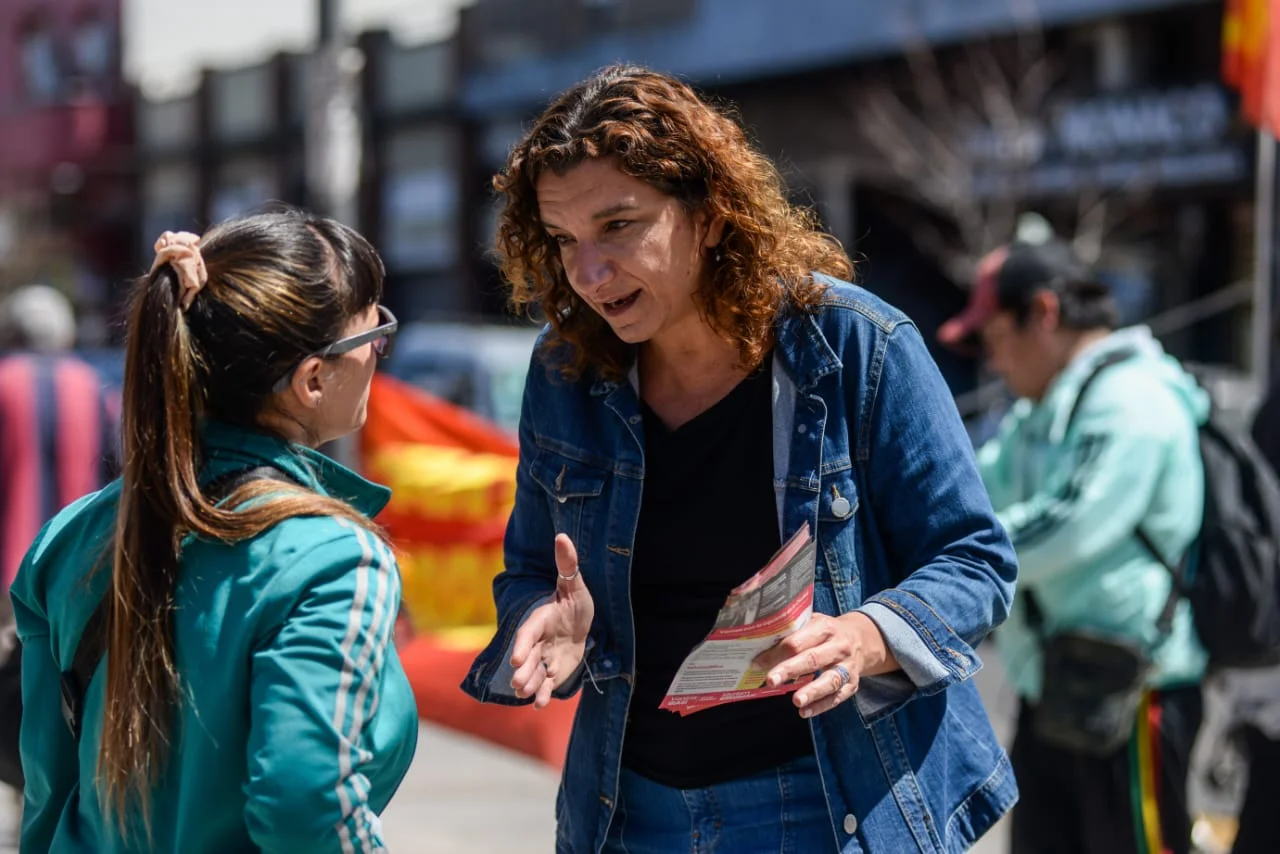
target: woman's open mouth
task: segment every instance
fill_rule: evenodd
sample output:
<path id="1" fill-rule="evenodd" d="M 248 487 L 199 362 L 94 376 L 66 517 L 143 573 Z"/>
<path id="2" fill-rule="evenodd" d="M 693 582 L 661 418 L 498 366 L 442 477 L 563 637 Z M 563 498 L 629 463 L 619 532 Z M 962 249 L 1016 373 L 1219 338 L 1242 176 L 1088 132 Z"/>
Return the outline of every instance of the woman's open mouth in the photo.
<path id="1" fill-rule="evenodd" d="M 632 306 L 638 298 L 641 292 L 638 290 L 623 298 L 602 304 L 602 308 L 607 316 L 612 317 L 616 316 L 624 312 Z"/>

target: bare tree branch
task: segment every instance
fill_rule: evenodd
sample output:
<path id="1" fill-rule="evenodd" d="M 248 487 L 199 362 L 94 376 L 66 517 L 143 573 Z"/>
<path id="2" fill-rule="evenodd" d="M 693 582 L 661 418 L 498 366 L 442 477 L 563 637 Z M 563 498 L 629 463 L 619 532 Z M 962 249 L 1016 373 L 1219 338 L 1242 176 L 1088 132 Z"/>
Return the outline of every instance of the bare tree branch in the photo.
<path id="1" fill-rule="evenodd" d="M 877 75 L 837 98 L 854 127 L 857 150 L 853 158 L 859 182 L 906 200 L 948 224 L 946 229 L 914 220 L 906 227 L 920 251 L 935 259 L 955 281 L 966 282 L 978 257 L 1013 237 L 1023 207 L 1030 169 L 1042 154 L 1049 101 L 1062 75 L 1061 63 L 1048 52 L 1036 0 L 1008 0 L 1017 27 L 1014 39 L 976 43 L 956 50 L 944 61 L 909 20 L 902 21 L 906 80 Z M 1076 243 L 1083 254 L 1096 260 L 1110 231 L 1126 217 L 1125 204 L 1116 197 L 1140 195 L 1139 181 L 1108 194 L 1097 188 L 1086 189 L 1078 199 Z M 979 182 L 989 168 L 1008 186 L 979 186 Z"/>

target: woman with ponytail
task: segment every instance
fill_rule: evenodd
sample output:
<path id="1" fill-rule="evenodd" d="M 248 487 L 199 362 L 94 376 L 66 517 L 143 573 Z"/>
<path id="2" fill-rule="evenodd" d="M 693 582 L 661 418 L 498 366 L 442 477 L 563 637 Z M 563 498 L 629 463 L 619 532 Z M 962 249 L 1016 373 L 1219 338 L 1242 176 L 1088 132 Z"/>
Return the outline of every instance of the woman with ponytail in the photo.
<path id="1" fill-rule="evenodd" d="M 11 590 L 24 651 L 21 752 L 27 779 L 21 850 L 45 852 L 368 852 L 384 850 L 378 817 L 406 772 L 417 741 L 415 700 L 390 640 L 400 599 L 399 575 L 391 549 L 372 520 L 390 494 L 314 450 L 361 427 L 375 365 L 393 343 L 396 321 L 380 303 L 384 268 L 372 246 L 345 225 L 284 210 L 232 220 L 200 236 L 165 233 L 157 243 L 155 264 L 134 290 L 128 320 L 123 409 L 123 477 L 64 510 L 38 535 Z M 100 625 L 102 656 L 74 704 L 80 721 L 64 719 L 66 675 Z"/>

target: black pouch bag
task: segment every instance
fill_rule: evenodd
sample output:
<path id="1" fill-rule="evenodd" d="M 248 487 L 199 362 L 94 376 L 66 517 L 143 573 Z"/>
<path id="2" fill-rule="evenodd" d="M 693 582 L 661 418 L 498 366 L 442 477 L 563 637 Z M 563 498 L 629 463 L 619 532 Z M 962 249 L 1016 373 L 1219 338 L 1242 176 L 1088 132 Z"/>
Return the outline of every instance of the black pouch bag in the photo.
<path id="1" fill-rule="evenodd" d="M 1098 757 L 1110 756 L 1129 742 L 1152 665 L 1149 655 L 1138 644 L 1124 639 L 1078 630 L 1055 634 L 1045 639 L 1043 646 L 1043 682 L 1041 698 L 1034 711 L 1033 730 L 1044 743 L 1083 755 Z"/>

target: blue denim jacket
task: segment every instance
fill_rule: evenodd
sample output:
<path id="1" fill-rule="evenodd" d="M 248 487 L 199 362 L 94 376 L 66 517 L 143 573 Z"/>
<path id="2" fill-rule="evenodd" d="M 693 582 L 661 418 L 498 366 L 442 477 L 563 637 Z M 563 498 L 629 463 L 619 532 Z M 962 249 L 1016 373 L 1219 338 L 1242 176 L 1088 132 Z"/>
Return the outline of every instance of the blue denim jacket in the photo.
<path id="1" fill-rule="evenodd" d="M 812 720 L 812 732 L 832 821 L 833 849 L 845 852 L 963 852 L 1014 804 L 1018 791 L 1006 756 L 995 738 L 971 677 L 981 665 L 974 648 L 1008 613 L 1017 572 L 1013 550 L 991 507 L 954 402 L 916 328 L 904 315 L 858 287 L 820 276 L 828 291 L 815 313 L 785 312 L 778 319 L 774 364 L 775 487 L 783 537 L 809 522 L 819 546 L 814 608 L 832 616 L 860 609 L 877 622 L 904 670 L 864 681 L 856 699 Z M 554 535 L 565 531 L 577 545 L 581 572 L 597 606 L 583 677 L 561 688 L 564 696 L 584 685 L 557 800 L 558 853 L 599 852 L 614 811 L 635 658 L 629 572 L 644 475 L 642 420 L 634 385 L 597 380 L 563 381 L 539 349 L 529 375 L 521 421 L 516 503 L 505 538 L 505 570 L 494 582 L 500 629 L 464 681 L 463 689 L 478 700 L 514 705 L 507 649 L 527 611 L 554 590 Z"/>

